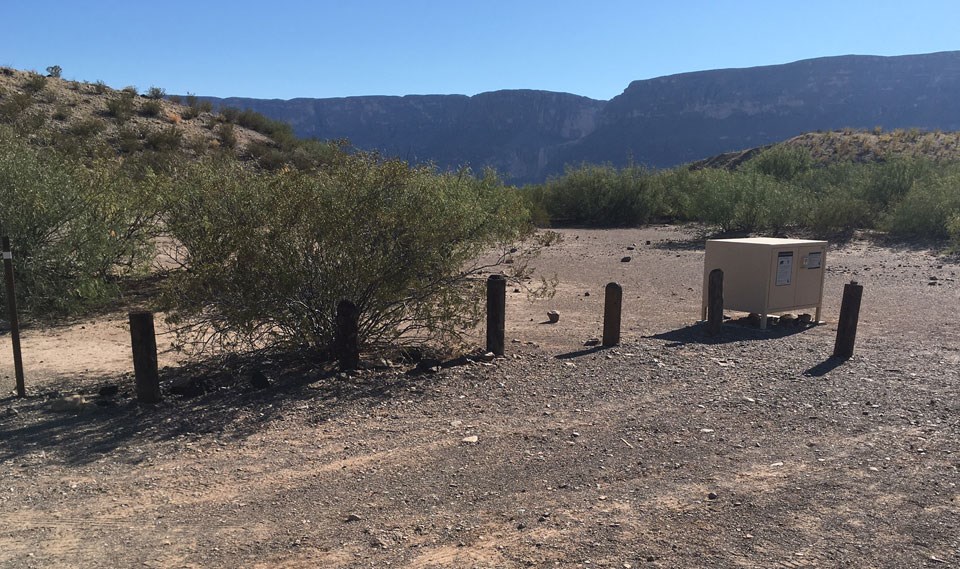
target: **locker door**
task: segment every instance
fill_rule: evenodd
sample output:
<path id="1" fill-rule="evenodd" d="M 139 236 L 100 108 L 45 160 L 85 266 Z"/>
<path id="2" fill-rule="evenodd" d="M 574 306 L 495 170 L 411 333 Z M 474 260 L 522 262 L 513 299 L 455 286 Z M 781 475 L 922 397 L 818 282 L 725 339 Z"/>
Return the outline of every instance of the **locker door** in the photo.
<path id="1" fill-rule="evenodd" d="M 820 304 L 825 262 L 825 249 L 820 246 L 809 246 L 799 248 L 799 265 L 797 269 L 796 294 L 796 306 L 814 306 Z"/>
<path id="2" fill-rule="evenodd" d="M 772 270 L 768 300 L 768 310 L 773 311 L 790 308 L 795 305 L 797 266 L 799 262 L 797 248 L 774 248 L 771 256 Z"/>

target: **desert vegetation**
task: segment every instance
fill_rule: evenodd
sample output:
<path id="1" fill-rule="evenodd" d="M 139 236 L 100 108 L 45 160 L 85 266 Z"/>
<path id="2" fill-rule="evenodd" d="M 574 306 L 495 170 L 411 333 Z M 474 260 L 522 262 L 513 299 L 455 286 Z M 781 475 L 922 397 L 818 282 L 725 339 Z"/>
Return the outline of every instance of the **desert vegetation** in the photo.
<path id="1" fill-rule="evenodd" d="M 540 185 L 525 188 L 527 199 L 541 222 L 599 227 L 630 226 L 654 221 L 703 223 L 716 231 L 773 232 L 795 230 L 834 234 L 860 229 L 881 230 L 897 237 L 960 240 L 956 230 L 960 213 L 960 162 L 913 155 L 890 155 L 879 161 L 838 160 L 823 162 L 807 146 L 783 144 L 768 148 L 731 168 L 683 167 L 658 172 L 634 165 L 620 170 L 609 166 L 585 165 L 567 170 L 565 174 Z"/>

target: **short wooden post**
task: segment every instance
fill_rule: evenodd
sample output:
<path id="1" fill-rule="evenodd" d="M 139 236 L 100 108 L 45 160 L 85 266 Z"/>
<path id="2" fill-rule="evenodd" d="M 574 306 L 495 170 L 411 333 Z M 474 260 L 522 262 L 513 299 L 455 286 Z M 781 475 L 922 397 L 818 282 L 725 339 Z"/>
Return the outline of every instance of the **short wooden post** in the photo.
<path id="1" fill-rule="evenodd" d="M 863 287 L 854 280 L 844 286 L 836 339 L 833 357 L 848 359 L 853 356 L 857 330 Z"/>
<path id="2" fill-rule="evenodd" d="M 708 314 L 707 325 L 708 333 L 712 335 L 719 335 L 721 332 L 723 321 L 724 302 L 723 297 L 723 271 L 720 269 L 715 269 L 710 272 L 708 282 Z"/>
<path id="3" fill-rule="evenodd" d="M 340 369 L 345 370 L 357 369 L 359 363 L 359 337 L 358 333 L 359 321 L 359 311 L 356 305 L 348 300 L 342 300 L 337 304 L 336 315 L 335 349 Z"/>
<path id="4" fill-rule="evenodd" d="M 623 292 L 621 285 L 615 282 L 606 284 L 605 291 L 604 316 L 602 345 L 608 347 L 617 345 L 620 341 L 621 323 L 622 301 Z"/>
<path id="5" fill-rule="evenodd" d="M 17 397 L 25 397 L 25 384 L 21 351 L 19 324 L 16 302 L 15 282 L 13 268 L 11 247 L 9 237 L 2 236 L 2 254 L 4 267 L 7 303 L 11 333 L 15 372 Z"/>
<path id="6" fill-rule="evenodd" d="M 487 282 L 487 296 L 486 301 L 487 315 L 486 350 L 498 356 L 504 355 L 505 347 L 505 327 L 506 281 L 504 275 L 490 275 Z"/>
<path id="7" fill-rule="evenodd" d="M 158 403 L 161 399 L 159 380 L 157 353 L 153 313 L 147 311 L 129 312 L 129 318 L 135 375 L 135 389 L 138 401 L 142 403 Z"/>

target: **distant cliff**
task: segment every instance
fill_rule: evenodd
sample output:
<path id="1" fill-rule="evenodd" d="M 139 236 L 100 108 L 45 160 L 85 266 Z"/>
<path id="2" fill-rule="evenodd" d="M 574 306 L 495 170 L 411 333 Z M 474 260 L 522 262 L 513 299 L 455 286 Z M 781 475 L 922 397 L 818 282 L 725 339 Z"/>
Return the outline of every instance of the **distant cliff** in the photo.
<path id="1" fill-rule="evenodd" d="M 586 162 L 638 163 L 656 167 L 667 167 L 721 153 L 772 143 L 809 131 L 845 128 L 907 128 L 960 130 L 960 51 L 895 57 L 845 56 L 806 60 L 782 65 L 688 73 L 632 82 L 624 92 L 607 103 L 565 93 L 526 90 L 489 92 L 474 96 L 444 95 L 276 100 L 207 98 L 221 105 L 252 109 L 273 118 L 289 122 L 300 137 L 348 138 L 359 148 L 375 149 L 413 161 L 432 162 L 443 168 L 494 166 L 511 182 L 538 181 L 562 171 L 564 164 Z"/>
<path id="2" fill-rule="evenodd" d="M 288 122 L 298 136 L 326 139 L 346 138 L 359 148 L 375 150 L 416 162 L 432 162 L 445 169 L 468 165 L 478 170 L 491 165 L 512 181 L 539 180 L 558 159 L 559 149 L 566 144 L 582 139 L 595 128 L 595 121 L 605 102 L 565 93 L 525 90 L 511 90 L 485 93 L 470 97 L 459 95 L 413 95 L 400 97 L 374 96 L 322 99 L 267 100 L 238 98 L 217 99 L 204 97 L 219 105 L 253 109 L 271 118 Z"/>

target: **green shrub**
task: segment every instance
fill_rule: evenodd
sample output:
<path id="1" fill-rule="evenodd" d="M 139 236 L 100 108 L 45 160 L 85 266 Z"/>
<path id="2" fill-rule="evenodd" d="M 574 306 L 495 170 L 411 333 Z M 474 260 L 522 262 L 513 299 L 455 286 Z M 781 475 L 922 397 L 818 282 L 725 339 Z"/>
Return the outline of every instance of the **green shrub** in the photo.
<path id="1" fill-rule="evenodd" d="M 43 90 L 46 86 L 47 78 L 41 75 L 34 73 L 30 73 L 22 86 L 26 92 L 34 94 Z"/>
<path id="2" fill-rule="evenodd" d="M 236 148 L 238 140 L 235 130 L 234 125 L 230 123 L 225 123 L 217 126 L 217 133 L 218 139 L 223 147 L 231 149 Z"/>
<path id="3" fill-rule="evenodd" d="M 60 105 L 55 108 L 55 109 L 51 116 L 55 120 L 59 121 L 63 121 L 67 120 L 70 116 L 71 112 L 68 106 Z"/>
<path id="4" fill-rule="evenodd" d="M 115 119 L 121 125 L 132 117 L 134 110 L 134 98 L 128 92 L 122 92 L 106 102 L 107 114 Z"/>
<path id="5" fill-rule="evenodd" d="M 164 98 L 166 94 L 165 90 L 162 88 L 154 86 L 151 86 L 147 91 L 145 95 L 148 99 L 156 100 L 160 100 Z"/>
<path id="6" fill-rule="evenodd" d="M 88 138 L 101 133 L 106 129 L 106 124 L 101 120 L 93 117 L 92 117 L 69 124 L 68 132 L 72 135 L 81 138 Z"/>
<path id="7" fill-rule="evenodd" d="M 61 66 L 57 65 L 46 67 L 46 71 L 49 77 L 60 78 L 62 74 L 62 70 Z"/>
<path id="8" fill-rule="evenodd" d="M 960 213 L 960 172 L 954 171 L 922 180 L 917 180 L 904 197 L 891 211 L 884 226 L 895 235 L 931 238 L 945 238 L 950 236 L 949 225 L 954 216 Z"/>
<path id="9" fill-rule="evenodd" d="M 344 157 L 335 166 L 310 175 L 295 171 L 272 174 L 252 172 L 233 162 L 205 162 L 192 166 L 178 184 L 181 190 L 172 203 L 167 223 L 172 236 L 190 253 L 183 261 L 191 269 L 172 276 L 166 298 L 175 323 L 192 325 L 203 345 L 256 347 L 286 345 L 325 348 L 332 342 L 335 305 L 340 299 L 350 299 L 361 309 L 360 333 L 363 344 L 374 345 L 406 339 L 450 341 L 479 318 L 483 267 L 473 264 L 480 253 L 495 245 L 506 253 L 511 243 L 530 236 L 526 212 L 517 193 L 505 188 L 493 177 L 477 179 L 465 174 L 438 174 L 397 161 L 381 161 L 366 155 Z"/>
<path id="10" fill-rule="evenodd" d="M 33 96 L 29 93 L 17 93 L 5 98 L 0 104 L 0 119 L 4 122 L 12 122 L 25 111 L 34 104 Z"/>
<path id="11" fill-rule="evenodd" d="M 182 140 L 182 134 L 174 124 L 164 129 L 150 132 L 145 136 L 145 148 L 161 152 L 166 152 L 174 150 L 180 147 Z"/>
<path id="12" fill-rule="evenodd" d="M 231 123 L 236 123 L 238 120 L 240 114 L 240 110 L 236 108 L 232 107 L 226 107 L 220 109 L 220 115 L 223 121 Z"/>
<path id="13" fill-rule="evenodd" d="M 960 213 L 955 213 L 950 218 L 947 225 L 947 229 L 950 239 L 951 247 L 954 252 L 960 252 Z"/>
<path id="14" fill-rule="evenodd" d="M 116 277 L 124 272 L 123 267 L 137 267 L 151 256 L 148 237 L 156 220 L 155 197 L 160 193 L 153 180 L 132 181 L 118 168 L 116 162 L 99 162 L 80 164 L 51 149 L 32 147 L 5 127 L 0 127 L 0 196 L 0 231 L 10 236 L 14 250 L 18 283 L 18 301 L 26 313 L 35 316 L 67 313 L 97 304 L 114 296 Z"/>
<path id="15" fill-rule="evenodd" d="M 98 79 L 93 85 L 93 92 L 96 94 L 104 94 L 107 92 L 108 88 L 104 82 Z"/>
<path id="16" fill-rule="evenodd" d="M 748 161 L 741 167 L 745 170 L 769 176 L 781 181 L 790 181 L 812 168 L 813 161 L 808 149 L 779 144 L 762 152 L 757 156 Z"/>
<path id="17" fill-rule="evenodd" d="M 153 99 L 145 102 L 141 105 L 140 111 L 143 116 L 148 117 L 156 117 L 160 116 L 163 110 L 162 103 L 158 100 Z"/>

